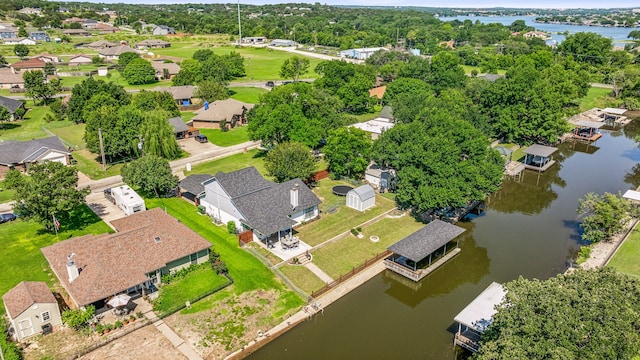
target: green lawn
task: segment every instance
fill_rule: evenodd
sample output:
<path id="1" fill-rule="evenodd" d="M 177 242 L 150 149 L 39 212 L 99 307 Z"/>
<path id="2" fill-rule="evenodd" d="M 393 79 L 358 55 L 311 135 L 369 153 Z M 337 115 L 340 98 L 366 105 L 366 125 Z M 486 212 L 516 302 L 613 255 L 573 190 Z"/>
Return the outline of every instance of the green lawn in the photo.
<path id="1" fill-rule="evenodd" d="M 481 74 L 480 67 L 478 66 L 461 65 L 463 68 L 466 74 L 471 74 L 474 69 L 478 71 L 479 74 Z M 497 74 L 501 74 L 502 75 L 506 74 L 506 70 L 503 70 L 499 69 L 498 71 L 497 69 Z"/>
<path id="2" fill-rule="evenodd" d="M 206 135 L 210 143 L 223 147 L 233 146 L 234 145 L 249 141 L 248 126 L 241 126 L 229 130 L 223 133 L 220 129 L 200 129 L 200 133 Z"/>
<path id="3" fill-rule="evenodd" d="M 311 222 L 311 223 L 295 228 L 301 240 L 310 245 L 315 246 L 340 234 L 358 226 L 370 219 L 388 210 L 392 209 L 395 205 L 394 201 L 380 195 L 376 195 L 376 206 L 363 212 L 352 209 L 345 206 L 345 197 L 340 197 L 332 194 L 332 187 L 336 185 L 345 185 L 346 183 L 329 179 L 325 179 L 318 182 L 318 186 L 313 190 L 323 203 L 320 205 L 321 215 L 320 219 Z M 328 213 L 330 208 L 335 208 L 336 212 Z"/>
<path id="4" fill-rule="evenodd" d="M 612 267 L 621 272 L 635 276 L 640 277 L 640 229 L 636 226 L 628 238 L 622 245 L 607 266 Z"/>
<path id="5" fill-rule="evenodd" d="M 612 90 L 605 88 L 591 87 L 588 91 L 587 95 L 584 98 L 580 99 L 580 110 L 583 111 L 589 110 L 595 107 L 606 107 L 605 100 L 612 92 Z"/>
<path id="6" fill-rule="evenodd" d="M 182 111 L 180 116 L 185 123 L 189 121 L 196 115 L 195 112 L 186 111 Z"/>
<path id="7" fill-rule="evenodd" d="M 304 291 L 309 294 L 325 286 L 325 283 L 312 272 L 304 266 L 290 265 L 284 265 L 278 269 L 298 287 Z"/>
<path id="8" fill-rule="evenodd" d="M 329 275 L 335 279 L 352 270 L 352 268 L 360 265 L 377 254 L 386 250 L 387 247 L 421 228 L 424 224 L 417 222 L 410 215 L 406 215 L 400 218 L 385 218 L 369 226 L 363 228 L 363 233 L 364 237 L 361 239 L 351 235 L 321 248 L 313 253 L 313 262 Z M 372 235 L 379 236 L 379 242 L 373 242 L 369 240 Z M 313 290 L 319 290 L 320 287 Z"/>
<path id="9" fill-rule="evenodd" d="M 33 107 L 28 110 L 23 120 L 5 123 L 3 129 L 0 129 L 0 140 L 6 141 L 9 140 L 14 140 L 23 141 L 46 137 L 49 135 L 44 132 L 42 128 L 46 123 L 44 120 L 44 116 L 49 112 L 49 108 L 46 106 L 36 106 L 38 107 Z"/>
<path id="10" fill-rule="evenodd" d="M 90 152 L 86 149 L 80 149 L 82 150 L 77 150 L 72 153 L 73 158 L 77 161 L 75 167 L 90 178 L 94 180 L 121 174 L 119 173 L 124 163 L 112 164 L 107 164 L 106 171 L 101 170 L 103 169 L 101 162 L 97 159 L 97 155 Z"/>
<path id="11" fill-rule="evenodd" d="M 0 266 L 0 295 L 5 293 L 21 281 L 44 281 L 51 284 L 57 281 L 54 274 L 49 269 L 48 264 L 40 249 L 62 240 L 87 234 L 98 234 L 110 232 L 111 228 L 103 222 L 88 207 L 84 205 L 72 215 L 72 221 L 68 222 L 61 221 L 61 229 L 58 236 L 44 231 L 41 225 L 33 221 L 27 221 L 20 219 L 0 225 Z M 0 306 L 0 313 L 4 313 L 4 306 Z"/>
<path id="12" fill-rule="evenodd" d="M 259 98 L 264 94 L 268 92 L 268 91 L 262 88 L 254 87 L 235 87 L 231 86 L 229 89 L 231 93 L 231 98 L 244 102 L 252 104 L 256 104 L 259 103 Z"/>
<path id="13" fill-rule="evenodd" d="M 161 287 L 158 299 L 154 303 L 154 310 L 161 314 L 166 313 L 182 305 L 187 301 L 191 301 L 204 294 L 227 283 L 229 280 L 225 277 L 221 275 L 217 275 L 207 263 L 208 266 L 190 273 L 183 278 Z"/>
<path id="14" fill-rule="evenodd" d="M 4 180 L 0 180 L 0 203 L 4 203 L 10 201 L 12 198 L 15 191 L 13 190 L 6 189 L 6 184 L 5 186 Z"/>
<path id="15" fill-rule="evenodd" d="M 303 300 L 292 291 L 286 288 L 282 282 L 276 277 L 274 273 L 248 252 L 239 247 L 237 237 L 228 233 L 225 226 L 219 227 L 213 224 L 209 217 L 197 214 L 196 208 L 190 203 L 182 199 L 172 198 L 168 199 L 146 199 L 147 208 L 161 207 L 185 225 L 193 230 L 212 243 L 214 251 L 220 254 L 221 260 L 226 263 L 230 275 L 234 280 L 233 290 L 236 294 L 261 289 L 265 290 L 274 289 L 281 292 L 280 302 L 274 305 L 274 313 L 279 316 L 304 304 Z M 208 309 L 214 306 L 215 301 L 226 295 L 218 293 L 211 297 L 204 299 L 193 306 L 190 312 L 196 312 L 200 310 Z"/>
<path id="16" fill-rule="evenodd" d="M 279 72 L 284 60 L 290 58 L 293 54 L 283 51 L 264 48 L 220 46 L 222 47 L 209 47 L 215 54 L 222 55 L 227 54 L 233 51 L 241 54 L 245 59 L 246 76 L 239 79 L 248 81 L 255 80 L 275 80 L 280 79 Z M 195 41 L 190 43 L 177 43 L 168 48 L 162 49 L 154 49 L 155 54 L 172 56 L 184 58 L 191 58 L 193 54 L 197 50 L 207 47 L 206 43 Z M 308 58 L 310 62 L 309 72 L 301 76 L 301 78 L 315 78 L 319 75 L 312 70 L 323 60 L 315 58 Z"/>
<path id="17" fill-rule="evenodd" d="M 83 139 L 86 125 L 84 123 L 80 124 L 74 124 L 68 121 L 62 122 L 50 123 L 45 126 L 46 128 L 57 136 L 61 138 L 65 142 L 73 146 L 74 150 L 80 150 L 85 148 L 86 146 Z"/>
<path id="18" fill-rule="evenodd" d="M 267 172 L 264 166 L 264 152 L 254 148 L 246 153 L 242 153 L 203 163 L 193 166 L 191 173 L 186 171 L 185 175 L 196 174 L 215 174 L 220 171 L 225 172 L 230 172 L 242 169 L 251 166 L 255 166 L 258 171 L 264 176 L 266 177 Z"/>

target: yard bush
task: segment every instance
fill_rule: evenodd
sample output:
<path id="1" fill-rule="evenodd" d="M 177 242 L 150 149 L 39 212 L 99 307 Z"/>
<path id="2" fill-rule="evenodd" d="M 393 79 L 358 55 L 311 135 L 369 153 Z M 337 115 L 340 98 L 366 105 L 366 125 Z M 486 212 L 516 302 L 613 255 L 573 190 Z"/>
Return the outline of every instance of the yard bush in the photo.
<path id="1" fill-rule="evenodd" d="M 235 234 L 236 232 L 236 225 L 234 221 L 230 220 L 227 224 L 227 229 L 230 234 Z"/>
<path id="2" fill-rule="evenodd" d="M 198 212 L 201 214 L 205 214 L 206 212 L 206 207 L 202 205 L 199 205 L 198 208 Z"/>
<path id="3" fill-rule="evenodd" d="M 9 338 L 7 328 L 7 324 L 3 319 L 0 323 L 0 351 L 2 351 L 4 355 L 4 360 L 20 360 L 24 358 L 21 351 L 14 342 L 10 341 Z"/>
<path id="4" fill-rule="evenodd" d="M 95 307 L 92 305 L 88 305 L 85 310 L 79 309 L 71 309 L 67 310 L 62 313 L 62 321 L 67 325 L 71 327 L 76 330 L 80 330 L 88 325 L 89 320 L 92 318 L 95 312 Z"/>
<path id="5" fill-rule="evenodd" d="M 350 230 L 353 235 L 356 236 L 360 233 L 359 232 L 357 229 L 353 228 Z"/>
<path id="6" fill-rule="evenodd" d="M 173 281 L 178 280 L 183 278 L 189 274 L 195 271 L 206 267 L 206 263 L 201 264 L 193 264 L 187 267 L 181 269 L 172 273 L 166 274 L 161 277 L 162 284 L 169 284 Z"/>

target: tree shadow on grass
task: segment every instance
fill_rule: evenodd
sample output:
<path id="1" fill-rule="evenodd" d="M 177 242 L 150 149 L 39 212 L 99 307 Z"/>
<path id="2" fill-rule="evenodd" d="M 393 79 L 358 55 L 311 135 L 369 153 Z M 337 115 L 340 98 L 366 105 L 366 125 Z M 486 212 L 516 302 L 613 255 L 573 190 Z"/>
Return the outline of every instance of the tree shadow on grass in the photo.
<path id="1" fill-rule="evenodd" d="M 0 131 L 5 130 L 11 130 L 22 126 L 21 124 L 15 123 L 0 123 Z M 1 135 L 1 131 L 0 133 Z"/>
<path id="2" fill-rule="evenodd" d="M 257 159 L 261 158 L 265 158 L 267 154 L 267 151 L 262 150 L 258 150 L 253 156 L 252 158 Z"/>

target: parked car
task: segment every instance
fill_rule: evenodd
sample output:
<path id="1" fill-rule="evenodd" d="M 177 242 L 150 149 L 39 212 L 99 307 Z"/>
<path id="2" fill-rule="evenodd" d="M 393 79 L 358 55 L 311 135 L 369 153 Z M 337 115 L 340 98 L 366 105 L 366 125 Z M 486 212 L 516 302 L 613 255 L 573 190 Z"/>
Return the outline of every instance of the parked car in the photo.
<path id="1" fill-rule="evenodd" d="M 0 224 L 3 223 L 15 220 L 16 218 L 15 214 L 11 213 L 7 213 L 3 214 L 0 214 Z"/>
<path id="2" fill-rule="evenodd" d="M 194 137 L 197 142 L 204 143 L 208 142 L 208 138 L 204 135 L 200 134 Z"/>
<path id="3" fill-rule="evenodd" d="M 104 197 L 112 203 L 115 204 L 115 200 L 112 194 L 111 189 L 112 188 L 106 188 L 108 189 L 104 189 Z"/>
<path id="4" fill-rule="evenodd" d="M 267 81 L 266 84 L 267 87 L 271 87 L 271 88 L 275 86 L 275 85 L 274 81 Z"/>

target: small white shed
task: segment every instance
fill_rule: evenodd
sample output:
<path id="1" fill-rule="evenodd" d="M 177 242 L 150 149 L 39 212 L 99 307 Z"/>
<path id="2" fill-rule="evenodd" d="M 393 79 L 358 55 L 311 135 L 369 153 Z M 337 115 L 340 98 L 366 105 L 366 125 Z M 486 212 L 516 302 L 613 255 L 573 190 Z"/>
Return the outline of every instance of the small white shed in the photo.
<path id="1" fill-rule="evenodd" d="M 127 185 L 111 188 L 112 195 L 114 199 L 117 206 L 121 208 L 126 215 L 130 215 L 134 213 L 146 210 L 145 204 L 143 199 L 134 191 Z"/>
<path id="2" fill-rule="evenodd" d="M 372 186 L 367 184 L 351 190 L 347 193 L 346 200 L 346 206 L 360 211 L 364 211 L 374 206 L 375 206 L 375 192 Z"/>

